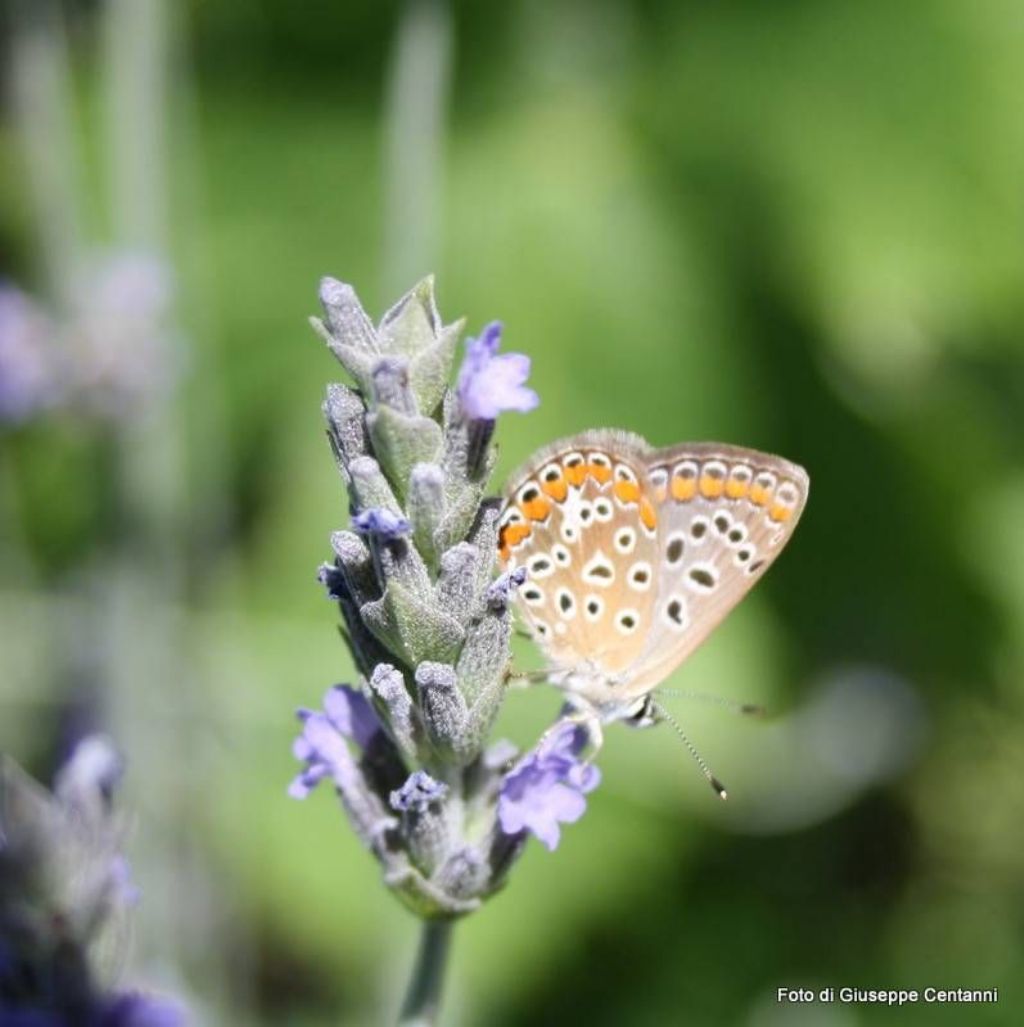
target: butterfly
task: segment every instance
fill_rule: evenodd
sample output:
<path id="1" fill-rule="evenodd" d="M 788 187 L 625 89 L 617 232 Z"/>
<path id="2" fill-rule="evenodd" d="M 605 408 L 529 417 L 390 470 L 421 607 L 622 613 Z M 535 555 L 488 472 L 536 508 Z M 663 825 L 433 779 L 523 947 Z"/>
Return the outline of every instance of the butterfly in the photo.
<path id="1" fill-rule="evenodd" d="M 807 500 L 810 479 L 803 468 L 777 456 L 720 443 L 685 443 L 656 450 L 637 434 L 603 428 L 560 440 L 540 450 L 509 479 L 499 526 L 499 557 L 507 571 L 525 567 L 528 574 L 514 599 L 528 630 L 546 657 L 545 679 L 563 690 L 578 718 L 594 726 L 599 745 L 600 726 L 621 720 L 639 727 L 670 718 L 651 693 L 694 651 L 756 583 L 790 540 Z M 725 796 L 699 756 L 707 778 Z"/>

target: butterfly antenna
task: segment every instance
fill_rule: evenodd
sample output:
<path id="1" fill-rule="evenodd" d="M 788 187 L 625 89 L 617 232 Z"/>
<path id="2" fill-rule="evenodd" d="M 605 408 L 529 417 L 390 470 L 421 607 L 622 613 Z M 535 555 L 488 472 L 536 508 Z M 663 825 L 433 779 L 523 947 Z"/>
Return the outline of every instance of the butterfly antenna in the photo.
<path id="1" fill-rule="evenodd" d="M 672 726 L 681 739 L 706 779 L 721 800 L 727 800 L 727 791 L 724 786 L 714 775 L 706 762 L 689 739 L 676 719 L 659 703 L 655 702 L 653 705 L 658 714 Z"/>
<path id="2" fill-rule="evenodd" d="M 658 688 L 658 695 L 684 699 L 691 699 L 716 705 L 738 714 L 747 716 L 760 717 L 764 716 L 767 712 L 764 706 L 757 704 L 740 702 L 710 693 L 695 691 Z"/>

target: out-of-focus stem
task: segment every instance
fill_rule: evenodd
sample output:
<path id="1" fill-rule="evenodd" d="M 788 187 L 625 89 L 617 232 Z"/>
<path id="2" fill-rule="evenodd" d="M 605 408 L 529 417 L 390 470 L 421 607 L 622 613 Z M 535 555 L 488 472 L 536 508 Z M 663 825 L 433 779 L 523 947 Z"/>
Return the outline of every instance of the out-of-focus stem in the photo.
<path id="1" fill-rule="evenodd" d="M 449 920 L 429 920 L 424 922 L 416 963 L 399 1019 L 399 1027 L 433 1027 L 437 1024 L 445 973 L 450 945 L 453 922 Z"/>
<path id="2" fill-rule="evenodd" d="M 55 0 L 16 0 L 10 6 L 13 34 L 9 85 L 14 114 L 25 157 L 26 186 L 40 242 L 40 259 L 47 289 L 57 300 L 68 300 L 68 288 L 80 258 L 80 224 L 78 204 L 77 162 L 73 150 L 70 74 L 65 31 L 60 6 Z"/>
<path id="3" fill-rule="evenodd" d="M 434 269 L 437 263 L 441 198 L 441 171 L 452 44 L 451 16 L 445 0 L 406 0 L 397 30 L 388 84 L 385 151 L 385 214 L 384 275 L 385 295 L 391 296 Z"/>

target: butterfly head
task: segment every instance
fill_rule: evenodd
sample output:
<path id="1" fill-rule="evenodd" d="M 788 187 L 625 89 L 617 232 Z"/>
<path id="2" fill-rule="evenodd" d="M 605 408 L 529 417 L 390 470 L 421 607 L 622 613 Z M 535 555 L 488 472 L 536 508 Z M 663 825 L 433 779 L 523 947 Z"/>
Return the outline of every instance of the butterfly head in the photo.
<path id="1" fill-rule="evenodd" d="M 655 726 L 662 718 L 658 707 L 651 694 L 646 694 L 632 704 L 620 719 L 629 726 L 635 728 L 646 728 Z"/>

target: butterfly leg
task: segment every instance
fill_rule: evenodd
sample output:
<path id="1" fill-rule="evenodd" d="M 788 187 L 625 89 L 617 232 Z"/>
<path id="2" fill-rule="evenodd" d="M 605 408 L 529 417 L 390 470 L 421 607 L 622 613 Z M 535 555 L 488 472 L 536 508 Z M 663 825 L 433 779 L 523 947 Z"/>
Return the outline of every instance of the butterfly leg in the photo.
<path id="1" fill-rule="evenodd" d="M 551 680 L 552 670 L 542 670 L 523 672 L 518 672 L 510 668 L 506 673 L 505 678 L 506 686 L 525 689 L 534 684 L 541 683 L 549 683 Z"/>

